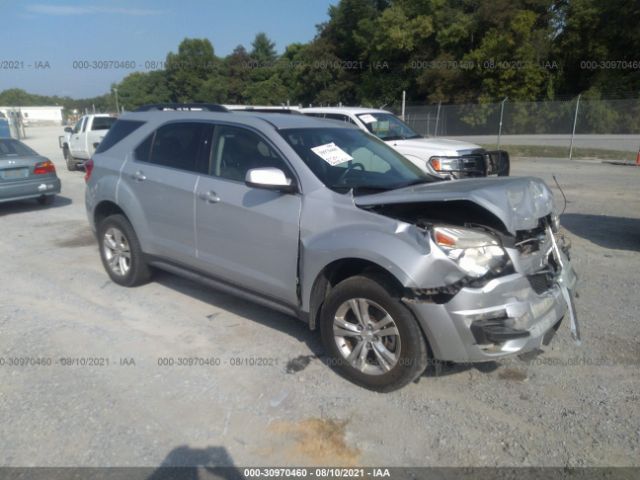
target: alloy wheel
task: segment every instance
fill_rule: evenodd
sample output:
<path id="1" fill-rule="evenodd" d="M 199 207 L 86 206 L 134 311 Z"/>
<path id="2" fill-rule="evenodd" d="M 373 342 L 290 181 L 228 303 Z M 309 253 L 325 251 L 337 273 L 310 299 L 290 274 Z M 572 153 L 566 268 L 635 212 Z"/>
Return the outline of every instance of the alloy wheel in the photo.
<path id="1" fill-rule="evenodd" d="M 342 303 L 336 311 L 333 324 L 333 333 L 338 350 L 350 366 L 368 375 L 381 375 L 387 373 L 397 364 L 401 351 L 400 335 L 396 324 L 393 319 L 384 308 L 372 301 L 364 298 L 353 298 Z"/>
<path id="2" fill-rule="evenodd" d="M 115 275 L 122 276 L 126 276 L 131 267 L 131 253 L 128 240 L 121 230 L 112 226 L 104 232 L 103 243 L 103 252 L 108 265 L 111 270 Z"/>

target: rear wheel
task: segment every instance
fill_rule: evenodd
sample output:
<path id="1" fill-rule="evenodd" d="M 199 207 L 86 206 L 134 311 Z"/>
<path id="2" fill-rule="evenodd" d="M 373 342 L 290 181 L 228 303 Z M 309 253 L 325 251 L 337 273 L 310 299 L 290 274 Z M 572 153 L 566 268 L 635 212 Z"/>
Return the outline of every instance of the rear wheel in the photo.
<path id="1" fill-rule="evenodd" d="M 107 217 L 98 225 L 98 238 L 102 263 L 110 278 L 116 283 L 123 286 L 132 287 L 146 283 L 150 278 L 151 274 L 150 269 L 146 262 L 137 237 L 129 221 L 122 215 L 118 214 Z"/>
<path id="2" fill-rule="evenodd" d="M 67 152 L 66 160 L 66 164 L 68 171 L 74 171 L 78 170 L 78 164 L 76 160 L 70 153 L 71 152 Z"/>
<path id="3" fill-rule="evenodd" d="M 331 292 L 322 309 L 321 316 L 321 332 L 324 345 L 333 365 L 339 373 L 355 383 L 370 389 L 382 392 L 392 391 L 401 388 L 423 373 L 427 365 L 427 348 L 425 340 L 416 321 L 411 313 L 392 292 L 383 279 L 369 276 L 356 276 L 339 283 Z"/>

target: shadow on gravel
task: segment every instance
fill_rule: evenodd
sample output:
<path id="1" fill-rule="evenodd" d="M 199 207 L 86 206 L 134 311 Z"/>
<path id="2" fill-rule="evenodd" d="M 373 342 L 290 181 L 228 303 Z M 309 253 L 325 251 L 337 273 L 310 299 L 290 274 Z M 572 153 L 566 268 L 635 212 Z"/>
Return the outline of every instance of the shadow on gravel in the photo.
<path id="1" fill-rule="evenodd" d="M 159 466 L 146 480 L 200 480 L 217 479 L 232 480 L 244 478 L 239 470 L 235 467 L 232 459 L 225 447 L 209 447 L 202 449 L 193 449 L 186 446 L 180 446 L 172 450 Z"/>
<path id="2" fill-rule="evenodd" d="M 500 364 L 493 362 L 463 363 L 444 362 L 431 360 L 422 376 L 435 378 L 458 374 L 471 370 L 475 370 L 484 373 L 491 373 L 500 368 Z"/>
<path id="3" fill-rule="evenodd" d="M 565 213 L 561 218 L 561 223 L 564 228 L 573 234 L 579 236 L 605 248 L 623 250 L 640 251 L 640 219 L 600 215 L 585 214 Z"/>
<path id="4" fill-rule="evenodd" d="M 153 280 L 164 286 L 212 305 L 216 307 L 246 318 L 291 336 L 301 342 L 306 344 L 315 357 L 322 359 L 325 354 L 317 331 L 311 331 L 306 324 L 294 318 L 270 309 L 222 292 L 182 277 L 157 270 Z"/>
<path id="5" fill-rule="evenodd" d="M 12 202 L 0 203 L 0 217 L 8 216 L 14 214 L 24 213 L 41 210 L 47 210 L 55 208 L 64 207 L 72 204 L 72 199 L 63 196 L 57 195 L 56 196 L 52 205 L 41 205 L 35 200 L 24 200 Z"/>

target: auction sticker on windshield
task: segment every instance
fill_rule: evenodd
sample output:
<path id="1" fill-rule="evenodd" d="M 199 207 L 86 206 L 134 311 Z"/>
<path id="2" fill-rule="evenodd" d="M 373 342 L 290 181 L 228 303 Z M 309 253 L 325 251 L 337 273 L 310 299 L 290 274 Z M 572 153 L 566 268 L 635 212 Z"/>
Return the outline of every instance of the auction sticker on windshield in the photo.
<path id="1" fill-rule="evenodd" d="M 312 151 L 326 162 L 332 166 L 336 165 L 353 160 L 353 158 L 346 152 L 332 142 L 330 143 L 311 148 Z"/>
<path id="2" fill-rule="evenodd" d="M 373 115 L 369 114 L 363 114 L 365 115 L 361 115 L 360 118 L 363 122 L 368 123 L 375 123 L 377 120 Z"/>

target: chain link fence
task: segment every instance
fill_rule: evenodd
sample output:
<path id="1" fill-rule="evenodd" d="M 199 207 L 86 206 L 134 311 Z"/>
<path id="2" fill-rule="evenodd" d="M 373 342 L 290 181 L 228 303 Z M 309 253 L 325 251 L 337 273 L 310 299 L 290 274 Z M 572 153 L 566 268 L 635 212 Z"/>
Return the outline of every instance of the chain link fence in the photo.
<path id="1" fill-rule="evenodd" d="M 425 105 L 407 104 L 405 108 L 405 121 L 418 132 L 426 136 L 438 136 L 450 138 L 460 138 L 487 146 L 505 148 L 513 155 L 573 158 L 592 158 L 635 162 L 640 148 L 640 99 L 612 100 L 592 100 L 578 97 L 567 101 L 525 102 L 512 102 L 507 99 L 500 103 L 449 105 Z M 402 108 L 394 104 L 394 111 L 400 115 Z"/>

